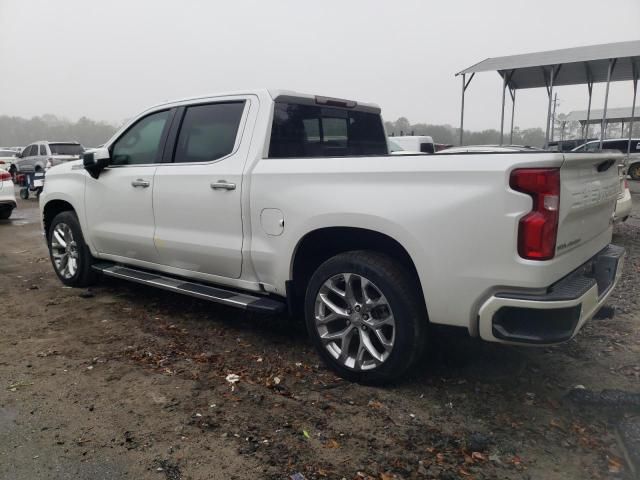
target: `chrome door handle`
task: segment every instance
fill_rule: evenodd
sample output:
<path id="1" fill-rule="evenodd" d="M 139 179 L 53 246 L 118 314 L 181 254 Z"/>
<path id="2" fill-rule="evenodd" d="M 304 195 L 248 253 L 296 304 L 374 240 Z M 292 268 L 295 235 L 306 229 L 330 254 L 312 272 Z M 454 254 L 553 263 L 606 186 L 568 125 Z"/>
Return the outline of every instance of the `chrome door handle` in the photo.
<path id="1" fill-rule="evenodd" d="M 217 182 L 212 183 L 211 182 L 210 187 L 215 190 L 221 189 L 226 190 L 234 190 L 236 189 L 236 185 L 235 183 L 231 183 L 224 180 L 220 180 Z"/>
<path id="2" fill-rule="evenodd" d="M 131 185 L 134 187 L 141 187 L 146 188 L 150 186 L 150 182 L 146 180 L 141 179 L 137 179 L 133 181 L 132 180 Z"/>

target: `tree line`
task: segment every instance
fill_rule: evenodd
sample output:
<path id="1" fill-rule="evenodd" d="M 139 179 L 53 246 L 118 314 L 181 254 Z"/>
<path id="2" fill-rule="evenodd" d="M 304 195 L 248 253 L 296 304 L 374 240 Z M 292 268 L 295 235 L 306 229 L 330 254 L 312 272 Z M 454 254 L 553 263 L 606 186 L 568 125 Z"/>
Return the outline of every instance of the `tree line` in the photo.
<path id="1" fill-rule="evenodd" d="M 116 131 L 119 127 L 102 121 L 95 121 L 83 116 L 75 122 L 50 114 L 46 114 L 28 119 L 14 116 L 0 115 L 0 146 L 25 146 L 37 140 L 78 141 L 86 147 L 94 147 L 105 143 Z M 401 117 L 394 121 L 386 121 L 384 126 L 389 136 L 407 135 L 429 135 L 438 143 L 455 145 L 459 144 L 459 128 L 448 125 L 438 125 L 422 123 L 411 124 L 406 117 Z M 540 128 L 521 129 L 515 126 L 512 144 L 543 147 L 545 134 L 544 130 Z M 555 140 L 582 137 L 579 122 L 567 122 L 565 114 L 558 114 L 553 131 Z M 492 129 L 478 131 L 464 131 L 464 141 L 466 145 L 499 144 L 499 131 Z M 607 131 L 607 138 L 625 137 L 628 133 L 627 126 L 623 135 L 619 124 L 611 124 Z M 600 128 L 592 125 L 588 135 L 593 138 L 598 136 Z M 640 136 L 640 121 L 634 125 L 634 137 Z M 504 143 L 510 143 L 509 131 L 505 130 Z"/>
<path id="2" fill-rule="evenodd" d="M 411 124 L 406 117 L 401 117 L 394 122 L 386 121 L 385 126 L 388 135 L 392 136 L 407 135 L 427 135 L 432 137 L 436 143 L 455 145 L 459 145 L 459 128 L 448 125 L 436 125 L 421 123 Z M 526 145 L 536 147 L 544 147 L 545 133 L 541 128 L 533 128 L 521 130 L 519 127 L 514 127 L 513 140 L 511 143 L 509 130 L 505 129 L 504 139 L 504 143 L 510 143 L 521 145 Z M 489 129 L 480 131 L 464 131 L 464 144 L 469 145 L 498 144 L 500 139 L 500 132 L 494 129 Z"/>
<path id="3" fill-rule="evenodd" d="M 42 140 L 59 141 L 77 141 L 86 147 L 93 147 L 103 144 L 114 134 L 118 127 L 105 122 L 95 121 L 83 116 L 75 122 L 49 114 L 26 119 L 14 116 L 0 115 L 0 145 L 5 147 L 16 146 L 25 146 L 33 142 Z"/>
<path id="4" fill-rule="evenodd" d="M 388 135 L 392 136 L 407 135 L 427 135 L 432 137 L 436 143 L 459 145 L 459 128 L 448 125 L 434 125 L 422 123 L 411 124 L 407 118 L 401 117 L 394 122 L 386 121 L 385 126 Z M 545 142 L 545 131 L 541 128 L 521 129 L 515 125 L 513 135 L 513 141 L 510 141 L 510 132 L 506 126 L 503 141 L 507 144 L 523 145 L 542 148 Z M 551 141 L 575 139 L 583 138 L 583 131 L 579 122 L 575 121 L 571 122 L 567 121 L 567 115 L 561 113 L 555 118 Z M 464 131 L 464 144 L 469 145 L 483 145 L 498 144 L 500 139 L 500 132 L 494 128 L 480 131 Z M 621 123 L 609 123 L 606 128 L 606 138 L 627 138 L 629 124 L 625 124 L 623 132 Z M 589 126 L 588 138 L 599 138 L 601 129 L 599 124 Z M 633 126 L 633 138 L 640 138 L 640 122 L 635 122 Z"/>

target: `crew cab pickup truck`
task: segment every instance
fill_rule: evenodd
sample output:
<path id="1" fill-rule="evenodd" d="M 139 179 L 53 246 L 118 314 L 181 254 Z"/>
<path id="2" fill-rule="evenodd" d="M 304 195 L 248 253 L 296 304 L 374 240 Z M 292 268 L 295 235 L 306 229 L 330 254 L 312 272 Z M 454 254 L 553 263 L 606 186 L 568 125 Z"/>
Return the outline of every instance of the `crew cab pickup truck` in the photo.
<path id="1" fill-rule="evenodd" d="M 50 168 L 40 202 L 43 225 L 54 270 L 64 284 L 83 288 L 104 274 L 256 312 L 275 313 L 287 311 L 304 317 L 311 339 L 327 364 L 343 377 L 356 381 L 379 383 L 395 379 L 417 363 L 425 347 L 430 323 L 457 326 L 487 341 L 531 345 L 553 344 L 571 339 L 609 296 L 621 272 L 624 250 L 611 244 L 613 212 L 619 187 L 616 153 L 576 153 L 520 152 L 390 156 L 379 108 L 373 104 L 281 91 L 258 90 L 185 100 L 156 106 L 138 115 L 101 148 L 85 154 L 83 159 Z"/>

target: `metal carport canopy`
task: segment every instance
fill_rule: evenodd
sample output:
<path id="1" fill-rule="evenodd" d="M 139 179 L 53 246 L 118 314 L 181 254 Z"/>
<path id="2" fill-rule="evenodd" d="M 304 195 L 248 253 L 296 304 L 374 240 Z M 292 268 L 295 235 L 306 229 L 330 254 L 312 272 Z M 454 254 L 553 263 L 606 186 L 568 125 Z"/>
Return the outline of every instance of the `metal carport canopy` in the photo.
<path id="1" fill-rule="evenodd" d="M 549 141 L 552 91 L 554 86 L 586 84 L 588 88 L 589 98 L 588 112 L 591 110 L 592 87 L 594 83 L 607 82 L 603 116 L 601 123 L 603 130 L 606 120 L 609 85 L 611 81 L 633 81 L 634 90 L 633 111 L 637 89 L 637 81 L 640 74 L 640 40 L 571 48 L 500 57 L 489 58 L 459 72 L 455 76 L 462 75 L 462 96 L 460 130 L 460 144 L 463 145 L 464 107 L 465 92 L 474 75 L 480 72 L 495 71 L 503 78 L 501 129 L 500 127 L 500 144 L 503 145 L 505 93 L 508 87 L 512 101 L 511 138 L 513 134 L 513 121 L 515 109 L 516 91 L 520 89 L 545 87 L 548 95 L 548 108 L 545 141 L 545 148 Z"/>
<path id="2" fill-rule="evenodd" d="M 608 108 L 606 121 L 611 122 L 629 122 L 632 120 L 640 120 L 640 112 L 636 113 L 632 113 L 633 109 L 632 107 L 622 107 L 618 108 Z M 600 123 L 604 116 L 604 109 L 593 109 L 589 112 L 585 110 L 571 111 L 566 118 L 567 121 L 576 121 L 582 123 L 586 123 L 589 113 L 589 123 Z"/>
<path id="3" fill-rule="evenodd" d="M 548 72 L 550 68 L 555 66 L 558 70 L 553 81 L 554 86 L 571 85 L 606 82 L 610 59 L 616 59 L 616 65 L 611 76 L 611 81 L 634 80 L 634 63 L 636 71 L 640 68 L 640 41 L 630 41 L 571 48 L 501 57 L 489 58 L 457 73 L 457 75 L 489 71 L 496 71 L 503 77 L 510 75 L 508 85 L 513 89 L 539 88 L 548 86 Z"/>

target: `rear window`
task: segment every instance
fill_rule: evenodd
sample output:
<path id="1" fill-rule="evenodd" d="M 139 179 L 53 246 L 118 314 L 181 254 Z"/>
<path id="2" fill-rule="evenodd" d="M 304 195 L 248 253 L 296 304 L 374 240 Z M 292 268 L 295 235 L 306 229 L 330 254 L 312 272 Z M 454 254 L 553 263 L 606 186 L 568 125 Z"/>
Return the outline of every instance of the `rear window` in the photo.
<path id="1" fill-rule="evenodd" d="M 188 107 L 185 113 L 177 143 L 174 161 L 187 163 L 212 161 L 223 157 L 231 153 L 234 147 L 244 108 L 244 102 L 232 102 L 230 103 L 220 103 Z"/>
<path id="2" fill-rule="evenodd" d="M 49 145 L 52 155 L 79 155 L 83 153 L 83 148 L 80 144 L 60 143 L 50 143 Z"/>
<path id="3" fill-rule="evenodd" d="M 0 150 L 0 157 L 11 157 L 16 155 L 17 153 L 16 151 L 10 150 Z"/>
<path id="4" fill-rule="evenodd" d="M 340 156 L 375 155 L 387 155 L 388 150 L 381 118 L 378 114 L 337 108 L 276 102 L 274 113 L 269 151 L 269 158 Z"/>

